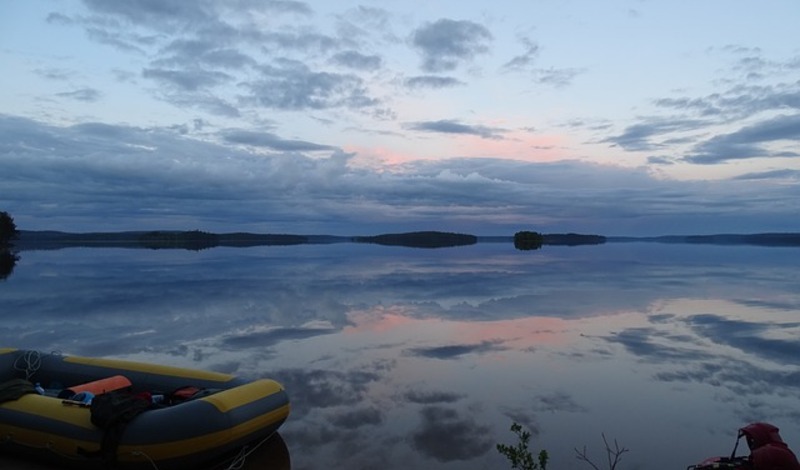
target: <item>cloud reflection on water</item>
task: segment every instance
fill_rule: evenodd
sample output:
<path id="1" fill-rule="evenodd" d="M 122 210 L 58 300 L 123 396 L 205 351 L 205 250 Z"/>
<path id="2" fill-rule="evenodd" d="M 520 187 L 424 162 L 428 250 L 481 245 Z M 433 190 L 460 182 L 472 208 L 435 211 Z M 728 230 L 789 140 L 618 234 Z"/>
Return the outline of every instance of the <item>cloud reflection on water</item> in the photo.
<path id="1" fill-rule="evenodd" d="M 800 411 L 793 399 L 800 385 L 798 328 L 800 317 L 796 250 L 743 247 L 707 247 L 635 244 L 546 249 L 527 254 L 504 245 L 480 244 L 457 249 L 425 250 L 348 245 L 221 249 L 193 252 L 76 249 L 53 252 L 26 252 L 13 275 L 0 286 L 6 313 L 0 332 L 4 345 L 77 354 L 120 357 L 224 371 L 252 377 L 271 376 L 283 381 L 293 398 L 293 412 L 283 431 L 296 468 L 317 468 L 321 461 L 333 468 L 412 466 L 469 469 L 502 467 L 504 463 L 491 444 L 507 441 L 511 419 L 523 423 L 536 434 L 537 443 L 551 452 L 554 467 L 574 468 L 572 447 L 594 443 L 604 431 L 634 450 L 628 458 L 632 468 L 680 468 L 709 455 L 729 451 L 728 432 L 750 419 L 777 419 L 789 443 L 800 442 Z M 643 422 L 659 424 L 643 430 Z"/>

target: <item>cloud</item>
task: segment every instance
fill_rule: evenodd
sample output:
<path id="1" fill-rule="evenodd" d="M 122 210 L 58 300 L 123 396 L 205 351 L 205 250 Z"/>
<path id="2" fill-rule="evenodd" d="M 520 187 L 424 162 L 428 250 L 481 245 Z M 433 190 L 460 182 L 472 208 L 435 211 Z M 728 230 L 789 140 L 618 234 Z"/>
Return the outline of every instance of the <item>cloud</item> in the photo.
<path id="1" fill-rule="evenodd" d="M 323 328 L 303 327 L 301 328 L 274 328 L 263 331 L 252 331 L 236 332 L 225 337 L 222 341 L 222 347 L 227 348 L 244 349 L 248 349 L 256 346 L 265 348 L 273 346 L 280 342 L 290 340 L 299 340 L 335 333 L 339 330 L 332 328 Z"/>
<path id="2" fill-rule="evenodd" d="M 100 91 L 93 88 L 82 88 L 73 91 L 56 93 L 56 96 L 87 102 L 96 102 L 102 97 L 102 93 Z"/>
<path id="3" fill-rule="evenodd" d="M 428 405 L 447 403 L 453 403 L 462 399 L 465 396 L 450 392 L 439 392 L 414 390 L 410 390 L 403 395 L 404 399 L 412 403 Z"/>
<path id="4" fill-rule="evenodd" d="M 698 334 L 713 341 L 717 344 L 724 344 L 762 357 L 779 364 L 789 364 L 800 365 L 800 340 L 778 339 L 768 337 L 768 333 L 773 334 L 781 330 L 794 331 L 800 327 L 800 323 L 784 323 L 780 324 L 748 322 L 728 319 L 717 315 L 706 314 L 702 315 L 696 315 L 688 319 L 689 326 Z"/>
<path id="5" fill-rule="evenodd" d="M 109 30 L 104 27 L 90 26 L 86 26 L 86 32 L 88 37 L 96 42 L 114 47 L 123 52 L 129 52 L 138 54 L 143 56 L 147 54 L 146 48 L 152 45 L 152 39 L 131 33 Z"/>
<path id="6" fill-rule="evenodd" d="M 382 424 L 385 418 L 382 411 L 373 407 L 346 411 L 342 414 L 334 415 L 330 420 L 332 424 L 339 428 L 350 430 L 356 429 L 365 426 L 373 426 Z"/>
<path id="7" fill-rule="evenodd" d="M 426 24 L 415 31 L 412 38 L 412 44 L 421 52 L 423 59 L 422 70 L 435 73 L 455 70 L 460 64 L 471 60 L 477 55 L 488 52 L 489 48 L 487 42 L 493 38 L 488 29 L 477 23 L 469 21 L 458 21 L 447 19 L 441 19 L 435 22 Z"/>
<path id="8" fill-rule="evenodd" d="M 656 380 L 668 382 L 696 382 L 727 389 L 737 396 L 794 395 L 798 386 L 800 342 L 794 339 L 800 322 L 786 322 L 740 320 L 713 314 L 697 314 L 685 318 L 668 315 L 650 316 L 653 327 L 630 328 L 605 339 L 611 342 L 623 344 L 630 353 L 648 362 L 670 367 L 674 370 L 662 370 L 653 374 Z M 778 309 L 793 310 L 792 305 L 747 300 L 738 303 L 757 309 Z M 728 353 L 729 347 L 739 351 L 735 354 Z M 707 350 L 709 344 L 714 345 L 714 351 Z"/>
<path id="9" fill-rule="evenodd" d="M 575 402 L 571 395 L 563 391 L 556 391 L 548 394 L 537 395 L 534 400 L 534 410 L 542 412 L 559 412 L 584 413 L 589 410 Z"/>
<path id="10" fill-rule="evenodd" d="M 309 16 L 313 15 L 313 12 L 307 4 L 301 1 L 285 0 L 268 0 L 265 2 L 260 2 L 269 10 L 276 13 L 290 13 L 305 16 Z"/>
<path id="11" fill-rule="evenodd" d="M 234 48 L 219 46 L 218 42 L 206 39 L 190 39 L 183 38 L 174 40 L 162 49 L 161 53 L 162 57 L 152 62 L 153 66 L 158 66 L 196 68 L 200 65 L 230 69 L 239 69 L 249 66 L 254 66 L 257 62 L 251 57 Z"/>
<path id="12" fill-rule="evenodd" d="M 539 51 L 539 45 L 529 38 L 523 37 L 519 39 L 525 50 L 522 54 L 515 56 L 503 65 L 502 69 L 509 71 L 523 70 L 532 65 Z"/>
<path id="13" fill-rule="evenodd" d="M 206 23 L 214 21 L 214 13 L 211 2 L 204 0 L 193 2 L 182 2 L 178 0 L 168 0 L 156 2 L 145 0 L 134 0 L 127 2 L 105 2 L 101 0 L 85 0 L 84 4 L 94 12 L 123 19 L 133 24 L 164 28 L 168 30 L 177 26 L 188 26 Z"/>
<path id="14" fill-rule="evenodd" d="M 334 147 L 304 141 L 294 140 L 288 140 L 280 138 L 274 134 L 267 132 L 259 132 L 233 129 L 222 132 L 223 139 L 227 142 L 248 145 L 258 147 L 264 147 L 279 151 L 297 152 L 327 150 L 334 150 Z"/>
<path id="15" fill-rule="evenodd" d="M 776 369 L 761 367 L 746 360 L 723 357 L 713 361 L 689 364 L 687 367 L 672 371 L 664 371 L 654 374 L 655 379 L 665 382 L 678 382 L 701 383 L 730 390 L 734 394 L 741 397 L 762 398 L 772 395 L 793 395 L 797 393 L 800 382 L 800 371 L 784 366 Z"/>
<path id="16" fill-rule="evenodd" d="M 411 77 L 405 80 L 405 85 L 411 89 L 428 88 L 436 89 L 453 87 L 455 86 L 464 85 L 465 83 L 453 77 L 449 77 L 430 75 L 424 75 L 422 76 L 417 76 Z"/>
<path id="17" fill-rule="evenodd" d="M 501 351 L 505 349 L 498 341 L 484 341 L 477 344 L 463 344 L 433 347 L 413 348 L 407 350 L 408 354 L 429 358 L 447 360 L 452 359 L 456 359 L 462 356 L 470 354 L 482 354 L 492 352 Z"/>
<path id="18" fill-rule="evenodd" d="M 192 121 L 173 128 L 145 128 L 89 122 L 73 126 L 56 126 L 18 117 L 0 115 L 0 165 L 8 171 L 0 181 L 0 192 L 6 195 L 6 211 L 36 217 L 23 222 L 32 229 L 79 229 L 88 220 L 101 220 L 122 230 L 143 225 L 227 231 L 265 227 L 263 214 L 270 214 L 269 227 L 300 234 L 319 229 L 348 234 L 395 231 L 457 229 L 472 233 L 512 233 L 522 225 L 538 227 L 542 230 L 608 234 L 672 233 L 689 223 L 715 231 L 752 231 L 752 227 L 789 231 L 800 200 L 797 185 L 780 184 L 781 180 L 736 180 L 707 183 L 680 182 L 657 179 L 641 168 L 630 169 L 573 161 L 539 163 L 487 158 L 454 158 L 436 161 L 416 161 L 389 168 L 368 169 L 354 165 L 357 156 L 317 142 L 285 138 L 274 131 L 233 128 L 214 133 L 204 128 L 195 131 Z M 476 135 L 498 132 L 465 124 L 433 121 L 422 128 Z M 579 193 L 572 189 L 578 181 L 583 189 Z M 189 99 L 179 94 L 170 99 Z"/>
<path id="19" fill-rule="evenodd" d="M 747 173 L 734 177 L 735 180 L 764 180 L 777 179 L 800 180 L 800 170 L 783 169 L 779 170 L 771 170 L 760 172 Z"/>
<path id="20" fill-rule="evenodd" d="M 326 408 L 347 405 L 356 405 L 362 401 L 370 385 L 380 379 L 379 375 L 373 372 L 356 370 L 344 371 L 293 369 L 284 369 L 275 372 L 274 377 L 285 386 L 287 390 L 292 390 L 292 400 L 297 405 L 293 408 L 298 412 L 305 410 L 306 413 L 316 408 Z"/>
<path id="21" fill-rule="evenodd" d="M 677 342 L 673 339 L 666 344 L 653 341 L 656 339 L 671 336 L 659 330 L 652 328 L 627 328 L 611 336 L 605 338 L 608 342 L 621 344 L 631 353 L 638 357 L 654 362 L 662 362 L 683 361 L 692 359 L 697 360 L 708 355 L 696 348 L 686 348 L 678 345 L 682 342 Z"/>
<path id="22" fill-rule="evenodd" d="M 550 68 L 546 69 L 535 69 L 535 81 L 538 83 L 553 86 L 557 88 L 565 87 L 571 84 L 575 77 L 585 72 L 587 70 L 580 68 Z"/>
<path id="23" fill-rule="evenodd" d="M 69 70 L 59 68 L 51 67 L 47 67 L 34 70 L 35 73 L 40 76 L 49 80 L 53 80 L 62 81 L 67 80 L 73 77 L 75 73 Z"/>
<path id="24" fill-rule="evenodd" d="M 654 101 L 655 106 L 689 112 L 704 117 L 715 117 L 721 122 L 747 118 L 766 111 L 783 111 L 800 109 L 800 83 L 779 83 L 770 85 L 764 85 L 734 86 L 727 90 L 702 97 L 661 98 Z"/>
<path id="25" fill-rule="evenodd" d="M 331 59 L 333 63 L 357 70 L 361 70 L 370 71 L 379 69 L 382 64 L 382 60 L 380 56 L 376 55 L 366 55 L 353 50 L 348 50 L 333 55 Z"/>
<path id="26" fill-rule="evenodd" d="M 265 45 L 273 45 L 276 51 L 294 50 L 297 51 L 325 53 L 340 47 L 340 41 L 334 37 L 314 32 L 303 32 L 286 31 L 280 32 L 262 33 L 260 36 Z"/>
<path id="27" fill-rule="evenodd" d="M 428 132 L 432 132 L 450 134 L 456 134 L 475 135 L 483 138 L 494 139 L 502 138 L 499 133 L 503 131 L 502 129 L 491 128 L 483 126 L 471 125 L 463 124 L 454 120 L 439 120 L 437 121 L 429 121 L 413 123 L 407 125 L 408 129 Z"/>
<path id="28" fill-rule="evenodd" d="M 601 141 L 617 145 L 626 150 L 631 151 L 650 151 L 664 148 L 666 145 L 662 142 L 654 142 L 658 137 L 676 132 L 692 130 L 705 125 L 706 123 L 700 120 L 692 119 L 675 119 L 653 118 L 645 122 L 632 125 L 627 127 L 621 134 L 607 138 Z"/>
<path id="29" fill-rule="evenodd" d="M 250 91 L 249 95 L 242 98 L 245 103 L 261 107 L 288 110 L 318 109 L 343 107 L 348 108 L 360 108 L 377 105 L 378 101 L 370 96 L 363 80 L 355 75 L 313 71 L 299 61 L 281 60 L 275 65 L 265 65 L 260 68 L 260 78 L 242 85 Z"/>
<path id="30" fill-rule="evenodd" d="M 800 114 L 793 115 L 782 115 L 744 127 L 733 133 L 718 135 L 696 145 L 693 153 L 684 157 L 686 161 L 699 164 L 716 164 L 732 160 L 769 157 L 799 157 L 800 153 L 793 151 L 782 152 L 771 150 L 760 144 L 783 141 L 794 142 L 800 141 Z"/>
<path id="31" fill-rule="evenodd" d="M 214 87 L 224 83 L 232 79 L 230 75 L 220 72 L 210 71 L 198 69 L 177 69 L 171 70 L 165 69 L 147 68 L 142 71 L 142 77 L 156 80 L 169 87 L 173 87 L 182 91 L 197 91 L 206 88 Z"/>
<path id="32" fill-rule="evenodd" d="M 414 446 L 419 452 L 440 462 L 447 462 L 467 460 L 480 456 L 488 452 L 495 445 L 490 437 L 490 430 L 487 426 L 479 425 L 472 419 L 461 417 L 456 410 L 442 407 L 431 406 L 425 408 L 421 411 L 422 423 L 412 436 Z"/>

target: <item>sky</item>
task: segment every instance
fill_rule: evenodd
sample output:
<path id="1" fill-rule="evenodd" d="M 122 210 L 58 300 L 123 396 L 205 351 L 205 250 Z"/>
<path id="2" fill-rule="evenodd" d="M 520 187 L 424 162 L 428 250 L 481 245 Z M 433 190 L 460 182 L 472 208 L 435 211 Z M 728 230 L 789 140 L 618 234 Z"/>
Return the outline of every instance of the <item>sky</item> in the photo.
<path id="1" fill-rule="evenodd" d="M 19 229 L 79 231 L 190 230 L 349 235 L 435 230 L 506 236 L 521 230 L 629 235 L 650 235 L 800 231 L 800 43 L 796 42 L 800 4 L 794 0 L 759 2 L 732 0 L 685 1 L 611 0 L 452 1 L 136 0 L 113 2 L 98 0 L 0 0 L 0 208 L 12 215 Z"/>

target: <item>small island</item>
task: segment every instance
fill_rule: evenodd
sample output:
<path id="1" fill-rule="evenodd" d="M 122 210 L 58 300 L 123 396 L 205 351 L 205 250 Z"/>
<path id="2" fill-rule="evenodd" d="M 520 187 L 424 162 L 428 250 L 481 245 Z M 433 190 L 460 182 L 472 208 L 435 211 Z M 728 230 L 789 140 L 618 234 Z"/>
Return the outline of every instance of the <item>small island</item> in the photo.
<path id="1" fill-rule="evenodd" d="M 422 231 L 416 232 L 379 235 L 375 236 L 361 236 L 353 237 L 352 241 L 358 243 L 369 243 L 392 246 L 402 246 L 422 248 L 436 248 L 462 246 L 475 244 L 478 240 L 476 236 L 472 235 L 455 233 L 431 231 Z"/>

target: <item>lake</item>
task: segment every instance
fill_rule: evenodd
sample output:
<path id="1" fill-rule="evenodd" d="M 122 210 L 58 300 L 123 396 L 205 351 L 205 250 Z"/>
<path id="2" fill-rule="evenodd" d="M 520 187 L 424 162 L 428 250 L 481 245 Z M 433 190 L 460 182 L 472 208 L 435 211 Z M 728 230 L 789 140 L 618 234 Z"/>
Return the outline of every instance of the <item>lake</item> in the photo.
<path id="1" fill-rule="evenodd" d="M 203 251 L 91 248 L 22 252 L 13 274 L 0 284 L 0 346 L 137 360 L 276 379 L 285 385 L 293 401 L 293 412 L 280 431 L 293 469 L 510 469 L 494 445 L 516 442 L 509 425 L 516 421 L 533 433 L 531 448 L 549 450 L 551 469 L 591 469 L 575 457 L 575 448 L 583 449 L 602 468 L 606 468 L 603 435 L 628 449 L 617 469 L 682 469 L 709 456 L 731 454 L 738 428 L 754 420 L 773 422 L 794 451 L 800 448 L 800 248 L 626 243 L 519 251 L 510 243 L 486 243 L 454 248 L 426 249 L 343 243 L 337 244 L 208 249 Z M 246 468 L 269 468 L 265 459 Z"/>

